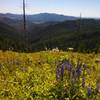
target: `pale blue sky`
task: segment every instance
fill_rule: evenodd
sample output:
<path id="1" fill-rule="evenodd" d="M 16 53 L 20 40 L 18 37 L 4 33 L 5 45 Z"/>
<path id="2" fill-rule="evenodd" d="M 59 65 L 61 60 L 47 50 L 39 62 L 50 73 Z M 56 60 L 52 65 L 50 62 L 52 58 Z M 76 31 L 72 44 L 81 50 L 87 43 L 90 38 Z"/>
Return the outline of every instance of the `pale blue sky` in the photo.
<path id="1" fill-rule="evenodd" d="M 80 12 L 81 12 L 83 17 L 99 17 L 100 19 L 100 0 L 26 0 L 26 10 L 27 14 L 31 14 L 42 13 L 47 12 L 51 13 L 55 13 L 67 15 L 79 16 Z M 22 1 L 24 0 L 0 0 L 0 13 L 22 13 Z"/>

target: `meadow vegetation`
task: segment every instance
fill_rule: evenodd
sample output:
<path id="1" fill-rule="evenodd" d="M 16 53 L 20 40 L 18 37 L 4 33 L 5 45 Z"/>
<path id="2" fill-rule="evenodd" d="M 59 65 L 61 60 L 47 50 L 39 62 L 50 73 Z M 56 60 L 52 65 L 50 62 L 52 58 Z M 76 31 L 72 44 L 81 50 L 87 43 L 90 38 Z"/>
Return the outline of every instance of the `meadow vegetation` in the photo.
<path id="1" fill-rule="evenodd" d="M 87 54 L 73 52 L 53 51 L 44 51 L 32 53 L 20 53 L 9 51 L 4 52 L 0 51 L 0 100 L 100 100 L 100 64 L 99 60 L 100 58 L 100 54 L 91 53 L 89 54 L 85 53 Z"/>

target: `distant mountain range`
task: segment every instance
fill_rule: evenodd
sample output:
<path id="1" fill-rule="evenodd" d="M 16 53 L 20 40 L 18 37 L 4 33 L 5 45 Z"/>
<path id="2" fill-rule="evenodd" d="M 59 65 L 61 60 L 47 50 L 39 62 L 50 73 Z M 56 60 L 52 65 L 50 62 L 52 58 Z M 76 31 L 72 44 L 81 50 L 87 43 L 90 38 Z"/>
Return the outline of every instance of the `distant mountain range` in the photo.
<path id="1" fill-rule="evenodd" d="M 0 14 L 0 49 L 4 50 L 8 50 L 9 48 L 13 47 L 15 51 L 22 51 L 29 45 L 32 51 L 43 50 L 44 50 L 45 47 L 49 48 L 53 48 L 57 47 L 61 49 L 65 50 L 69 47 L 71 47 L 75 48 L 75 50 L 84 52 L 85 51 L 95 51 L 100 52 L 100 20 L 91 19 L 87 18 L 87 19 L 82 18 L 81 20 L 77 17 L 60 15 L 56 14 L 43 13 L 34 15 L 27 15 L 27 31 L 28 32 L 24 33 L 23 28 L 23 16 L 21 15 L 11 14 L 7 13 L 9 14 Z M 27 42 L 25 41 L 28 40 Z"/>
<path id="2" fill-rule="evenodd" d="M 27 15 L 26 16 L 27 20 L 33 22 L 34 23 L 38 23 L 51 22 L 61 22 L 67 20 L 75 20 L 78 18 L 73 16 L 68 16 L 62 15 L 51 13 L 39 13 L 41 14 Z M 3 18 L 1 17 L 10 19 L 15 20 L 22 20 L 23 18 L 23 16 L 19 14 L 14 14 L 8 13 L 4 14 L 0 13 L 0 18 Z"/>

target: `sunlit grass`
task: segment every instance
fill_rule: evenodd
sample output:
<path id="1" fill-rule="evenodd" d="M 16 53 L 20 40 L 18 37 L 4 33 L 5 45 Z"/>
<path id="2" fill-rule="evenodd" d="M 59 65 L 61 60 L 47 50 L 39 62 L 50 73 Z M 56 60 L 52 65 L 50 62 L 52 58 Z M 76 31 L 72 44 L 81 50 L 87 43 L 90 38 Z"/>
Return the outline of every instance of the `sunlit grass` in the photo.
<path id="1" fill-rule="evenodd" d="M 65 59 L 69 59 L 74 65 L 78 63 L 76 62 L 79 60 L 83 63 L 87 64 L 87 65 L 92 72 L 91 71 L 92 75 L 87 79 L 86 84 L 90 84 L 89 83 L 96 85 L 96 80 L 100 80 L 100 62 L 96 62 L 96 59 L 100 59 L 100 54 L 93 54 L 95 53 L 88 54 L 69 52 L 64 52 L 44 51 L 33 53 L 19 53 L 10 51 L 4 52 L 0 51 L 0 99 L 3 100 L 12 100 L 10 99 L 17 100 L 57 100 L 57 96 L 60 95 L 54 92 L 58 92 L 51 89 L 55 89 L 58 84 L 58 82 L 56 79 L 56 69 L 59 64 Z M 95 98 L 98 100 L 99 100 L 100 95 L 95 95 L 99 98 Z M 66 82 L 65 86 L 67 84 Z M 70 98 L 65 98 L 68 99 Z M 57 88 L 58 90 L 58 87 Z"/>

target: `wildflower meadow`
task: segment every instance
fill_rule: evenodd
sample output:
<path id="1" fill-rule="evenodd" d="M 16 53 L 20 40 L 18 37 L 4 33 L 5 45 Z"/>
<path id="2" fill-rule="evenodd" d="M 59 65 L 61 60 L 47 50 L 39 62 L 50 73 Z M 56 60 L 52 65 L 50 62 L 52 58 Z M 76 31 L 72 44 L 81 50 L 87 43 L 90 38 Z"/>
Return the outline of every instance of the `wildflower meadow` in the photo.
<path id="1" fill-rule="evenodd" d="M 70 51 L 72 52 L 52 51 L 44 51 L 33 53 L 20 53 L 9 51 L 4 52 L 0 51 L 0 100 L 100 100 L 100 62 L 96 59 L 100 59 L 100 54 L 91 53 L 89 54 L 77 53 Z"/>

